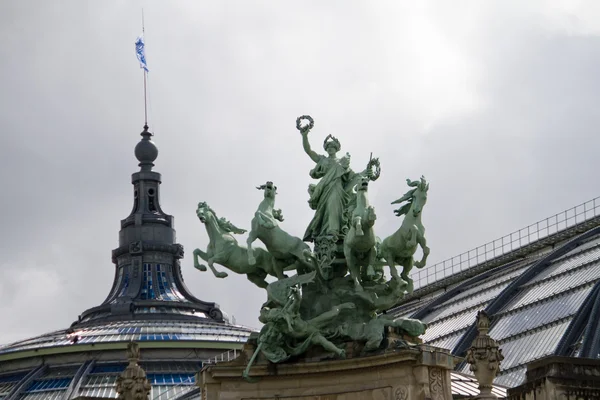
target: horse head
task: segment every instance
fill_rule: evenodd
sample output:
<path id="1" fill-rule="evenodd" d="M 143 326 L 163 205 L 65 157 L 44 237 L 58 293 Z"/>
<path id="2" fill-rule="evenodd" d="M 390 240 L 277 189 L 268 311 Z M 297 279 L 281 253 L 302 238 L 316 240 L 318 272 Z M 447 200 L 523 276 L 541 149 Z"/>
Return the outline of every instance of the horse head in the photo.
<path id="1" fill-rule="evenodd" d="M 368 177 L 364 176 L 360 179 L 362 180 L 357 184 L 356 185 L 353 191 L 355 192 L 353 193 L 357 193 L 362 191 L 367 192 L 368 190 L 369 183 L 370 179 Z"/>
<path id="2" fill-rule="evenodd" d="M 399 204 L 405 202 L 408 202 L 399 209 L 394 211 L 397 216 L 406 215 L 411 211 L 415 218 L 420 216 L 423 208 L 427 201 L 427 194 L 429 187 L 429 185 L 423 176 L 419 179 L 421 180 L 413 181 L 407 179 L 407 185 L 415 189 L 410 189 L 406 194 L 399 199 L 391 203 L 394 204 Z"/>
<path id="3" fill-rule="evenodd" d="M 264 197 L 266 198 L 270 198 L 274 199 L 277 191 L 277 187 L 270 181 L 268 181 L 267 183 L 256 188 L 259 190 L 264 190 Z"/>
<path id="4" fill-rule="evenodd" d="M 206 202 L 200 202 L 197 208 L 196 213 L 199 219 L 202 223 L 205 223 L 211 214 L 214 218 L 215 213 L 214 212 Z"/>
<path id="5" fill-rule="evenodd" d="M 242 234 L 246 232 L 246 230 L 237 227 L 225 218 L 218 218 L 216 214 L 212 208 L 205 202 L 199 202 L 196 213 L 198 217 L 202 223 L 207 224 L 207 222 L 212 221 L 207 225 L 226 233 Z"/>

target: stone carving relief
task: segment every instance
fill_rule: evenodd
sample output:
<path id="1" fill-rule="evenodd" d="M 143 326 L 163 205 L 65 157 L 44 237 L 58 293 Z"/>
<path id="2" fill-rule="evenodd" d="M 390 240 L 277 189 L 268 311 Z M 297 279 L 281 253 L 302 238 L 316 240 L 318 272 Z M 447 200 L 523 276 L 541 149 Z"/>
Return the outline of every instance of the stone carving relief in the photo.
<path id="1" fill-rule="evenodd" d="M 429 384 L 431 396 L 432 400 L 444 400 L 444 396 L 443 377 L 442 370 L 437 368 L 432 368 L 429 372 Z"/>
<path id="2" fill-rule="evenodd" d="M 408 391 L 406 387 L 402 385 L 398 387 L 397 387 L 394 393 L 394 400 L 408 400 Z"/>

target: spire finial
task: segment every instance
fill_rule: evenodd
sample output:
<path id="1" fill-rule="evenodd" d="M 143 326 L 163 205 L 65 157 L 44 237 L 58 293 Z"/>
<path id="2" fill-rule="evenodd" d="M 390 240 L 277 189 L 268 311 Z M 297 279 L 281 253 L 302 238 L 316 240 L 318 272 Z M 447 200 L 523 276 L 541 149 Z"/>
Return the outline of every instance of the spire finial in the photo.
<path id="1" fill-rule="evenodd" d="M 149 128 L 147 124 L 144 124 L 144 129 L 141 133 L 142 138 L 135 148 L 135 155 L 139 162 L 142 171 L 151 171 L 154 165 L 153 163 L 156 159 L 158 155 L 158 150 L 156 146 L 152 141 L 151 138 L 154 135 L 148 131 Z"/>

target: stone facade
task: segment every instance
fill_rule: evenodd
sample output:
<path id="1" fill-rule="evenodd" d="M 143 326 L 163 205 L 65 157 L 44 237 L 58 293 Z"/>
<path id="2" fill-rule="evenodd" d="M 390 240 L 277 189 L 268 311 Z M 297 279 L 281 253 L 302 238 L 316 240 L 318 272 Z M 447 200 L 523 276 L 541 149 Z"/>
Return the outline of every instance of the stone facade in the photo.
<path id="1" fill-rule="evenodd" d="M 318 360 L 312 359 L 299 360 L 292 363 L 274 364 L 266 362 L 258 362 L 250 371 L 251 382 L 245 381 L 242 376 L 246 363 L 253 351 L 252 346 L 247 346 L 242 356 L 232 362 L 206 366 L 198 375 L 197 381 L 202 390 L 204 400 L 257 400 L 262 399 L 311 400 L 361 400 L 366 399 L 389 400 L 452 400 L 450 374 L 457 360 L 446 350 L 423 345 L 419 345 L 409 348 L 384 351 L 374 355 L 343 359 Z"/>
<path id="2" fill-rule="evenodd" d="M 526 382 L 519 386 L 508 390 L 508 400 L 579 400 L 600 399 L 600 359 L 586 359 L 567 357 L 550 356 L 528 364 Z"/>

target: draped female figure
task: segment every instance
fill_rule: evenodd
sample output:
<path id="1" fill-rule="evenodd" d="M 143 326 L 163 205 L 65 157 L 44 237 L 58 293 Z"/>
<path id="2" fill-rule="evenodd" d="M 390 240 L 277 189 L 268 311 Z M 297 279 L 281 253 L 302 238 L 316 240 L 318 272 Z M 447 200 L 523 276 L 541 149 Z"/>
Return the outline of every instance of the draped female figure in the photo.
<path id="1" fill-rule="evenodd" d="M 336 154 L 342 149 L 339 140 L 331 135 L 327 136 L 323 144 L 323 148 L 327 152 L 327 156 L 321 155 L 312 150 L 308 138 L 308 129 L 301 130 L 304 150 L 317 165 L 310 172 L 310 176 L 314 179 L 321 179 L 318 183 L 309 185 L 309 193 L 310 197 L 308 202 L 311 209 L 315 210 L 315 214 L 306 231 L 303 240 L 308 241 L 315 241 L 316 238 L 328 235 L 343 237 L 348 228 L 348 217 L 352 211 L 352 189 L 360 180 L 362 176 L 373 177 L 371 163 L 362 173 L 355 173 L 350 167 L 350 157 L 348 153 L 339 159 Z"/>

